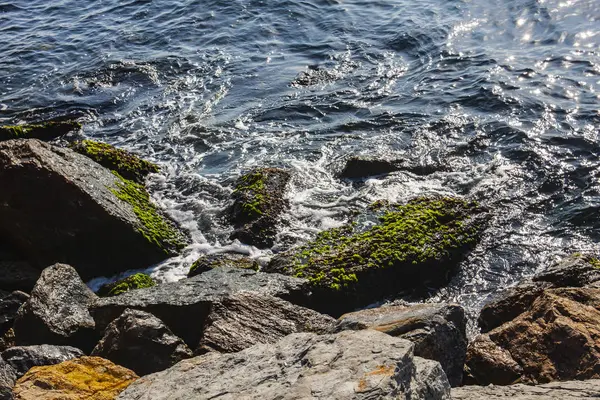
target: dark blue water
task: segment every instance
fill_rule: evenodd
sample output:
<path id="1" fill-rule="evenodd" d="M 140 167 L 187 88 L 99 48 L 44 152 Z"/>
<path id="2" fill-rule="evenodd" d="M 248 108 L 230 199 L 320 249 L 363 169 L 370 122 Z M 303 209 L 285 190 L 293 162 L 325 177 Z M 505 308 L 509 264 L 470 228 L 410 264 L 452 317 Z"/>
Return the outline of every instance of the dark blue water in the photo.
<path id="1" fill-rule="evenodd" d="M 494 219 L 483 240 L 448 288 L 432 293 L 435 299 L 457 300 L 476 310 L 488 295 L 546 267 L 552 261 L 574 251 L 597 251 L 600 233 L 600 0 L 406 0 L 370 1 L 140 0 L 134 1 L 6 0 L 0 4 L 0 123 L 15 123 L 66 114 L 78 115 L 86 123 L 82 134 L 127 148 L 161 164 L 164 172 L 149 181 L 154 198 L 194 235 L 194 244 L 181 256 L 152 269 L 157 277 L 172 279 L 183 276 L 187 267 L 201 253 L 233 249 L 262 259 L 313 237 L 317 231 L 344 223 L 350 212 L 380 198 L 401 201 L 420 194 L 441 193 L 473 197 L 494 210 Z M 282 166 L 295 171 L 288 198 L 292 204 L 276 246 L 264 252 L 227 239 L 232 229 L 214 217 L 227 205 L 233 179 L 253 166 Z M 369 180 L 362 187 L 335 178 L 346 156 L 358 154 L 409 159 L 422 164 L 441 163 L 446 169 L 424 177 L 402 172 Z M 296 78 L 321 78 L 309 86 L 294 84 Z"/>

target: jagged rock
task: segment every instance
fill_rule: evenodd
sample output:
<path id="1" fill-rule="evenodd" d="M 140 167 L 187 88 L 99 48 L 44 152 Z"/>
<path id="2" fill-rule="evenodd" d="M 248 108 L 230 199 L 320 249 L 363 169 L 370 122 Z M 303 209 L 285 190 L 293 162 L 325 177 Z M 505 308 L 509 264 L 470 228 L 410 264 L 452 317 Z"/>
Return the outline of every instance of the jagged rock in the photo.
<path id="1" fill-rule="evenodd" d="M 385 205 L 367 211 L 353 223 L 321 232 L 315 240 L 306 245 L 276 256 L 261 270 L 308 278 L 315 297 L 321 299 L 313 304 L 317 310 L 333 315 L 338 315 L 386 298 L 393 296 L 404 290 L 424 291 L 431 287 L 442 285 L 448 281 L 463 259 L 476 244 L 487 219 L 487 212 L 477 204 L 456 198 L 417 198 L 405 204 Z"/>
<path id="2" fill-rule="evenodd" d="M 347 160 L 343 170 L 339 174 L 340 178 L 351 179 L 363 179 L 371 176 L 378 175 L 387 174 L 398 171 L 407 171 L 419 175 L 428 175 L 444 169 L 441 165 L 422 165 L 406 160 L 392 160 L 368 158 L 355 156 Z"/>
<path id="3" fill-rule="evenodd" d="M 202 256 L 192 264 L 188 273 L 188 278 L 195 276 L 208 271 L 214 268 L 226 267 L 230 267 L 255 270 L 256 271 L 260 270 L 258 262 L 245 255 L 233 253 L 217 254 Z"/>
<path id="4" fill-rule="evenodd" d="M 17 379 L 17 376 L 15 371 L 10 365 L 0 358 L 0 400 L 13 400 L 12 389 Z"/>
<path id="5" fill-rule="evenodd" d="M 290 334 L 276 343 L 256 345 L 237 353 L 212 353 L 180 362 L 168 370 L 148 376 L 134 383 L 119 396 L 119 400 L 198 400 L 218 397 L 224 399 L 268 400 L 273 399 L 285 400 L 310 398 L 350 400 L 371 399 L 447 399 L 449 395 L 449 384 L 440 368 L 435 374 L 433 369 L 420 368 L 421 373 L 417 376 L 417 367 L 410 342 L 371 330 L 345 331 L 335 335 L 318 335 L 306 333 Z M 428 376 L 427 388 L 421 388 L 423 376 Z M 429 393 L 427 398 L 422 393 Z"/>
<path id="6" fill-rule="evenodd" d="M 444 378 L 445 374 L 439 363 L 433 360 L 425 359 L 418 357 L 414 357 L 414 362 L 416 369 L 415 374 L 411 383 L 411 398 L 428 400 L 429 399 L 437 399 L 450 400 L 450 383 Z"/>
<path id="7" fill-rule="evenodd" d="M 535 282 L 547 282 L 553 285 L 553 287 L 584 287 L 600 280 L 600 261 L 596 258 L 590 255 L 574 254 L 549 267 L 546 271 L 538 274 L 531 279 Z"/>
<path id="8" fill-rule="evenodd" d="M 29 292 L 34 286 L 41 272 L 39 269 L 34 268 L 28 263 L 24 261 L 20 261 L 16 260 L 14 261 L 0 260 L 0 289 L 11 291 L 18 290 Z"/>
<path id="9" fill-rule="evenodd" d="M 331 82 L 337 79 L 336 74 L 328 70 L 318 66 L 310 65 L 306 71 L 301 71 L 296 78 L 292 82 L 292 86 L 310 86 L 318 84 L 322 84 Z"/>
<path id="10" fill-rule="evenodd" d="M 72 345 L 85 350 L 91 349 L 97 340 L 94 321 L 87 308 L 97 297 L 85 284 L 74 269 L 70 266 L 63 264 L 56 264 L 43 271 L 29 298 L 19 310 L 14 322 L 14 331 L 17 345 L 51 344 L 62 345 Z"/>
<path id="11" fill-rule="evenodd" d="M 466 386 L 452 389 L 452 399 L 457 400 L 492 400 L 496 399 L 527 400 L 568 400 L 595 399 L 600 398 L 600 380 L 594 379 L 595 380 L 555 382 L 533 386 L 529 385 L 519 384 L 507 386 Z"/>
<path id="12" fill-rule="evenodd" d="M 29 124 L 6 126 L 0 126 L 0 141 L 15 139 L 21 139 L 25 138 L 32 139 L 51 140 L 64 135 L 72 131 L 81 129 L 81 124 L 74 120 L 65 119 L 61 120 L 57 119 L 55 120 L 43 121 L 35 123 Z"/>
<path id="13" fill-rule="evenodd" d="M 557 289 L 546 289 L 533 303 L 529 309 L 511 321 L 504 324 L 477 338 L 468 348 L 466 365 L 470 373 L 479 384 L 508 384 L 518 379 L 524 383 L 547 382 L 555 380 L 587 379 L 600 377 L 600 289 L 584 288 L 561 288 Z"/>
<path id="14" fill-rule="evenodd" d="M 12 328 L 15 317 L 19 309 L 28 299 L 29 295 L 23 292 L 15 291 L 4 297 L 0 301 L 0 336 L 6 332 L 11 328 Z"/>
<path id="15" fill-rule="evenodd" d="M 274 274 L 267 274 L 254 271 L 224 267 L 214 269 L 194 277 L 176 282 L 162 284 L 154 287 L 130 291 L 115 297 L 99 298 L 90 308 L 99 329 L 103 329 L 127 308 L 136 309 L 146 311 L 161 319 L 171 330 L 174 334 L 182 338 L 190 347 L 195 348 L 200 341 L 203 323 L 210 312 L 212 304 L 231 294 L 243 291 L 250 291 L 278 297 L 297 303 L 306 303 L 307 284 L 306 280 Z"/>
<path id="16" fill-rule="evenodd" d="M 445 372 L 451 385 L 458 386 L 462 381 L 462 373 L 467 349 L 466 326 L 466 319 L 464 310 L 461 306 L 454 304 L 426 304 L 408 304 L 367 309 L 343 315 L 339 320 L 336 330 L 356 329 L 373 329 L 409 340 L 415 344 L 415 355 L 425 358 L 438 361 Z"/>
<path id="17" fill-rule="evenodd" d="M 72 359 L 81 357 L 85 355 L 81 350 L 70 346 L 58 346 L 42 344 L 44 345 L 24 346 L 16 346 L 2 352 L 2 358 L 15 369 L 17 377 L 23 376 L 30 369 L 35 366 L 54 365 Z"/>
<path id="18" fill-rule="evenodd" d="M 77 359 L 66 361 L 59 364 L 48 366 L 34 367 L 18 380 L 13 390 L 14 395 L 16 400 L 56 400 L 60 399 L 71 400 L 113 400 L 117 398 L 118 394 L 138 378 L 134 372 L 99 357 L 82 357 Z"/>
<path id="19" fill-rule="evenodd" d="M 91 355 L 105 358 L 134 371 L 141 376 L 166 369 L 183 359 L 192 357 L 192 352 L 186 344 L 178 337 L 174 335 L 171 331 L 162 321 L 151 314 L 142 311 L 127 309 L 105 329 L 104 336 L 92 351 Z"/>
<path id="20" fill-rule="evenodd" d="M 149 275 L 141 273 L 137 273 L 130 276 L 112 283 L 106 284 L 104 285 L 98 290 L 97 295 L 102 297 L 109 296 L 115 296 L 131 290 L 156 286 L 156 283 Z"/>
<path id="21" fill-rule="evenodd" d="M 84 279 L 145 267 L 163 260 L 182 246 L 186 240 L 173 224 L 166 220 L 151 202 L 144 186 L 117 176 L 86 157 L 66 148 L 59 148 L 35 139 L 0 141 L 0 237 L 12 245 L 36 267 L 44 267 L 56 262 L 64 262 L 75 266 Z"/>
<path id="22" fill-rule="evenodd" d="M 308 332 L 323 334 L 332 332 L 336 321 L 330 317 L 309 309 L 295 305 L 278 298 L 250 292 L 242 292 L 226 297 L 212 305 L 204 327 L 202 337 L 199 348 L 200 352 L 210 351 L 229 352 L 237 352 L 256 344 L 265 343 L 273 343 L 291 333 Z"/>
<path id="23" fill-rule="evenodd" d="M 235 189 L 233 193 L 233 203 L 227 210 L 228 217 L 234 226 L 235 230 L 231 237 L 260 248 L 266 248 L 273 245 L 278 225 L 281 215 L 289 206 L 284 196 L 286 186 L 290 179 L 289 172 L 276 168 L 257 168 L 239 178 L 235 185 Z"/>

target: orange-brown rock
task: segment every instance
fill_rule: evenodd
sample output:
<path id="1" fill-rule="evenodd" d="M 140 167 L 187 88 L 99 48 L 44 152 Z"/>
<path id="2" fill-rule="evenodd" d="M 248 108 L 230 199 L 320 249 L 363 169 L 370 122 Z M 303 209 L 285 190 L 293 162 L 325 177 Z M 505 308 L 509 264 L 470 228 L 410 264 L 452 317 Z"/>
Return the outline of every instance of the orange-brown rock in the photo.
<path id="1" fill-rule="evenodd" d="M 546 289 L 533 303 L 529 309 L 512 320 L 477 338 L 469 347 L 466 364 L 467 368 L 479 384 L 507 384 L 512 379 L 528 383 L 542 383 L 558 380 L 577 380 L 600 378 L 600 289 L 592 288 L 560 288 L 558 289 Z"/>
<path id="2" fill-rule="evenodd" d="M 122 391 L 138 378 L 134 372 L 100 357 L 83 357 L 50 366 L 34 367 L 18 380 L 13 390 L 13 394 L 16 400 L 108 400 L 113 400 Z"/>

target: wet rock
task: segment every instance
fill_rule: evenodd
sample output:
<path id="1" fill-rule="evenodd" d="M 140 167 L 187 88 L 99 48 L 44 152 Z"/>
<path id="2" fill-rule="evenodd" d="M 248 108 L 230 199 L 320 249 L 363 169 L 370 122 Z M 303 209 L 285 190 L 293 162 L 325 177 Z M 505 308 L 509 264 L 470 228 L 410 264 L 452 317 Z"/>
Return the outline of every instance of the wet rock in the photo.
<path id="1" fill-rule="evenodd" d="M 424 291 L 429 287 L 437 287 L 447 283 L 463 259 L 476 244 L 485 225 L 487 214 L 478 204 L 460 199 L 448 198 L 417 198 L 405 204 L 391 205 L 367 212 L 353 223 L 322 232 L 309 244 L 274 257 L 270 263 L 261 269 L 267 272 L 275 272 L 308 279 L 314 292 L 316 309 L 334 315 L 341 314 L 397 294 L 404 290 Z"/>
<path id="2" fill-rule="evenodd" d="M 336 330 L 342 330 L 373 329 L 409 340 L 415 344 L 414 352 L 416 356 L 438 361 L 446 374 L 451 385 L 458 386 L 462 381 L 462 373 L 467 349 L 466 326 L 466 319 L 464 310 L 461 306 L 454 304 L 429 304 L 408 304 L 367 309 L 343 315 L 339 320 Z"/>
<path id="3" fill-rule="evenodd" d="M 72 359 L 81 357 L 85 355 L 81 350 L 70 346 L 62 346 L 44 345 L 24 346 L 16 346 L 2 352 L 2 358 L 15 369 L 18 378 L 35 366 L 54 365 Z"/>
<path id="4" fill-rule="evenodd" d="M 33 288 L 41 272 L 39 269 L 33 268 L 28 262 L 16 260 L 14 261 L 10 261 L 0 260 L 0 289 L 11 291 L 18 290 L 28 292 Z"/>
<path id="5" fill-rule="evenodd" d="M 192 277 L 211 270 L 214 268 L 226 267 L 248 269 L 259 271 L 259 265 L 256 261 L 245 255 L 233 253 L 221 253 L 219 254 L 207 255 L 201 257 L 192 264 L 188 273 L 188 278 Z"/>
<path id="6" fill-rule="evenodd" d="M 496 399 L 527 400 L 569 400 L 594 399 L 600 397 L 600 380 L 595 380 L 555 382 L 533 386 L 531 385 L 518 384 L 507 386 L 466 386 L 452 389 L 452 399 L 457 400 L 492 400 Z"/>
<path id="7" fill-rule="evenodd" d="M 584 288 L 560 288 L 558 289 L 546 289 L 533 303 L 529 309 L 511 321 L 504 324 L 477 338 L 468 348 L 466 364 L 469 371 L 479 384 L 506 384 L 516 378 L 525 383 L 546 382 L 557 380 L 600 378 L 600 289 Z"/>
<path id="8" fill-rule="evenodd" d="M 34 367 L 18 380 L 13 390 L 16 400 L 55 400 L 59 399 L 78 400 L 114 400 L 127 387 L 138 378 L 134 372 L 99 357 L 82 357 L 77 359 L 66 361 L 59 364 L 48 366 Z"/>
<path id="9" fill-rule="evenodd" d="M 535 282 L 545 282 L 549 283 L 555 287 L 584 287 L 600 280 L 600 261 L 596 258 L 590 255 L 574 254 L 553 265 L 545 271 L 536 275 L 531 279 Z"/>
<path id="10" fill-rule="evenodd" d="M 143 183 L 146 176 L 151 173 L 155 173 L 159 172 L 159 167 L 155 164 L 142 159 L 136 155 L 122 149 L 118 149 L 111 145 L 91 140 L 84 140 L 72 143 L 69 147 L 75 151 L 90 158 L 99 164 L 111 170 L 116 172 L 124 178 L 134 181 L 138 183 Z"/>
<path id="11" fill-rule="evenodd" d="M 323 84 L 331 82 L 337 80 L 336 74 L 333 72 L 323 68 L 316 65 L 310 65 L 306 71 L 301 71 L 298 75 L 292 82 L 292 86 L 310 86 L 318 84 Z"/>
<path id="12" fill-rule="evenodd" d="M 422 389 L 417 377 L 417 369 L 410 342 L 371 330 L 347 331 L 334 335 L 318 335 L 306 333 L 292 334 L 275 343 L 256 345 L 237 353 L 212 353 L 180 362 L 168 370 L 148 376 L 134 383 L 119 396 L 119 400 L 205 399 L 219 397 L 226 399 L 294 399 L 307 398 L 330 399 L 426 399 L 421 393 L 429 393 L 428 400 L 447 399 L 449 395 L 449 386 L 441 369 L 428 374 L 426 368 L 420 367 L 421 375 L 429 375 L 428 389 Z"/>
<path id="13" fill-rule="evenodd" d="M 267 274 L 249 270 L 223 267 L 214 269 L 194 277 L 176 282 L 162 284 L 154 287 L 130 291 L 114 297 L 99 298 L 90 308 L 99 329 L 103 329 L 128 308 L 149 312 L 163 321 L 175 335 L 182 338 L 190 347 L 195 348 L 199 343 L 203 326 L 213 304 L 226 296 L 243 291 L 249 291 L 282 298 L 299 304 L 306 303 L 307 283 L 304 279 L 288 277 L 276 274 Z"/>
<path id="14" fill-rule="evenodd" d="M 20 307 L 29 299 L 29 295 L 23 292 L 15 291 L 4 297 L 0 301 L 0 334 L 4 334 L 11 328 L 12 328 L 15 317 Z"/>
<path id="15" fill-rule="evenodd" d="M 0 236 L 21 253 L 28 256 L 34 267 L 44 267 L 56 262 L 64 262 L 75 266 L 85 280 L 100 275 L 109 275 L 126 270 L 145 267 L 163 260 L 183 245 L 186 239 L 170 222 L 165 219 L 151 202 L 144 187 L 131 181 L 119 177 L 87 158 L 69 149 L 60 148 L 32 139 L 0 142 L 0 208 Z"/>
<path id="16" fill-rule="evenodd" d="M 231 239 L 238 239 L 242 242 L 261 248 L 266 248 L 273 245 L 281 215 L 289 206 L 284 196 L 286 186 L 290 179 L 289 172 L 276 168 L 257 168 L 239 178 L 235 185 L 235 189 L 233 193 L 233 203 L 226 212 L 235 229 Z"/>
<path id="17" fill-rule="evenodd" d="M 193 354 L 187 345 L 178 337 L 174 335 L 171 331 L 162 321 L 151 314 L 142 311 L 127 309 L 107 327 L 103 337 L 93 350 L 91 355 L 105 358 L 134 371 L 141 376 L 166 369 L 185 358 L 190 358 Z"/>
<path id="18" fill-rule="evenodd" d="M 344 169 L 339 173 L 340 178 L 347 179 L 363 179 L 372 176 L 387 174 L 398 171 L 407 171 L 419 175 L 428 175 L 444 169 L 441 165 L 421 165 L 409 160 L 393 160 L 379 159 L 360 157 L 352 157 L 347 160 Z"/>
<path id="19" fill-rule="evenodd" d="M 55 120 L 43 121 L 35 123 L 19 125 L 5 126 L 0 126 L 0 141 L 15 139 L 39 139 L 47 141 L 60 137 L 72 131 L 79 130 L 81 129 L 81 124 L 74 120 L 60 120 Z"/>
<path id="20" fill-rule="evenodd" d="M 332 333 L 336 321 L 330 317 L 309 309 L 292 304 L 279 298 L 248 292 L 240 292 L 224 298 L 212 305 L 204 327 L 199 349 L 201 353 L 207 351 L 230 352 L 237 352 L 256 344 L 272 343 L 292 333 L 303 332 L 310 332 L 319 334 Z"/>
<path id="21" fill-rule="evenodd" d="M 104 285 L 98 290 L 97 295 L 102 297 L 119 295 L 130 290 L 145 288 L 156 286 L 156 283 L 149 275 L 141 273 L 137 273 L 128 277 L 115 282 Z"/>
<path id="22" fill-rule="evenodd" d="M 62 345 L 72 345 L 85 350 L 91 349 L 97 340 L 94 321 L 87 308 L 98 297 L 85 285 L 73 267 L 63 264 L 56 264 L 43 271 L 29 298 L 19 310 L 14 322 L 14 331 L 17 345 L 51 344 Z"/>
<path id="23" fill-rule="evenodd" d="M 7 363 L 2 359 L 0 359 L 0 400 L 12 400 L 13 398 L 12 389 L 15 384 L 17 377 L 15 370 Z"/>

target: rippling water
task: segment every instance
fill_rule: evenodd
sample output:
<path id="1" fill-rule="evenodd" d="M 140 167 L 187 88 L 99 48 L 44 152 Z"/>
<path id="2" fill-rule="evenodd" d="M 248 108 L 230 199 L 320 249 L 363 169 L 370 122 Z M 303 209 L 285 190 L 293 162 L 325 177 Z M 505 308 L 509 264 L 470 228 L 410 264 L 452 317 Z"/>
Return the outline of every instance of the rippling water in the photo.
<path id="1" fill-rule="evenodd" d="M 315 236 L 317 231 L 343 223 L 351 212 L 379 198 L 401 201 L 419 194 L 442 193 L 473 197 L 495 211 L 492 225 L 450 286 L 432 294 L 433 298 L 459 301 L 475 312 L 488 296 L 573 251 L 596 251 L 600 235 L 600 2 L 596 0 L 321 0 L 317 1 L 193 0 L 89 0 L 14 0 L 0 3 L 0 123 L 12 123 L 65 114 L 79 114 L 85 122 L 84 135 L 136 151 L 163 166 L 163 173 L 150 179 L 152 196 L 193 233 L 194 243 L 181 256 L 153 268 L 155 276 L 168 280 L 184 276 L 188 266 L 201 253 L 233 249 L 263 258 Z M 231 194 L 233 179 L 253 166 L 283 166 L 294 171 L 284 229 L 273 249 L 262 251 L 228 240 L 232 228 L 216 219 Z M 446 169 L 423 177 L 403 172 L 371 179 L 361 186 L 336 179 L 345 157 L 357 154 L 411 159 L 423 164 L 440 162 Z M 323 77 L 310 87 L 292 84 L 298 76 Z"/>

